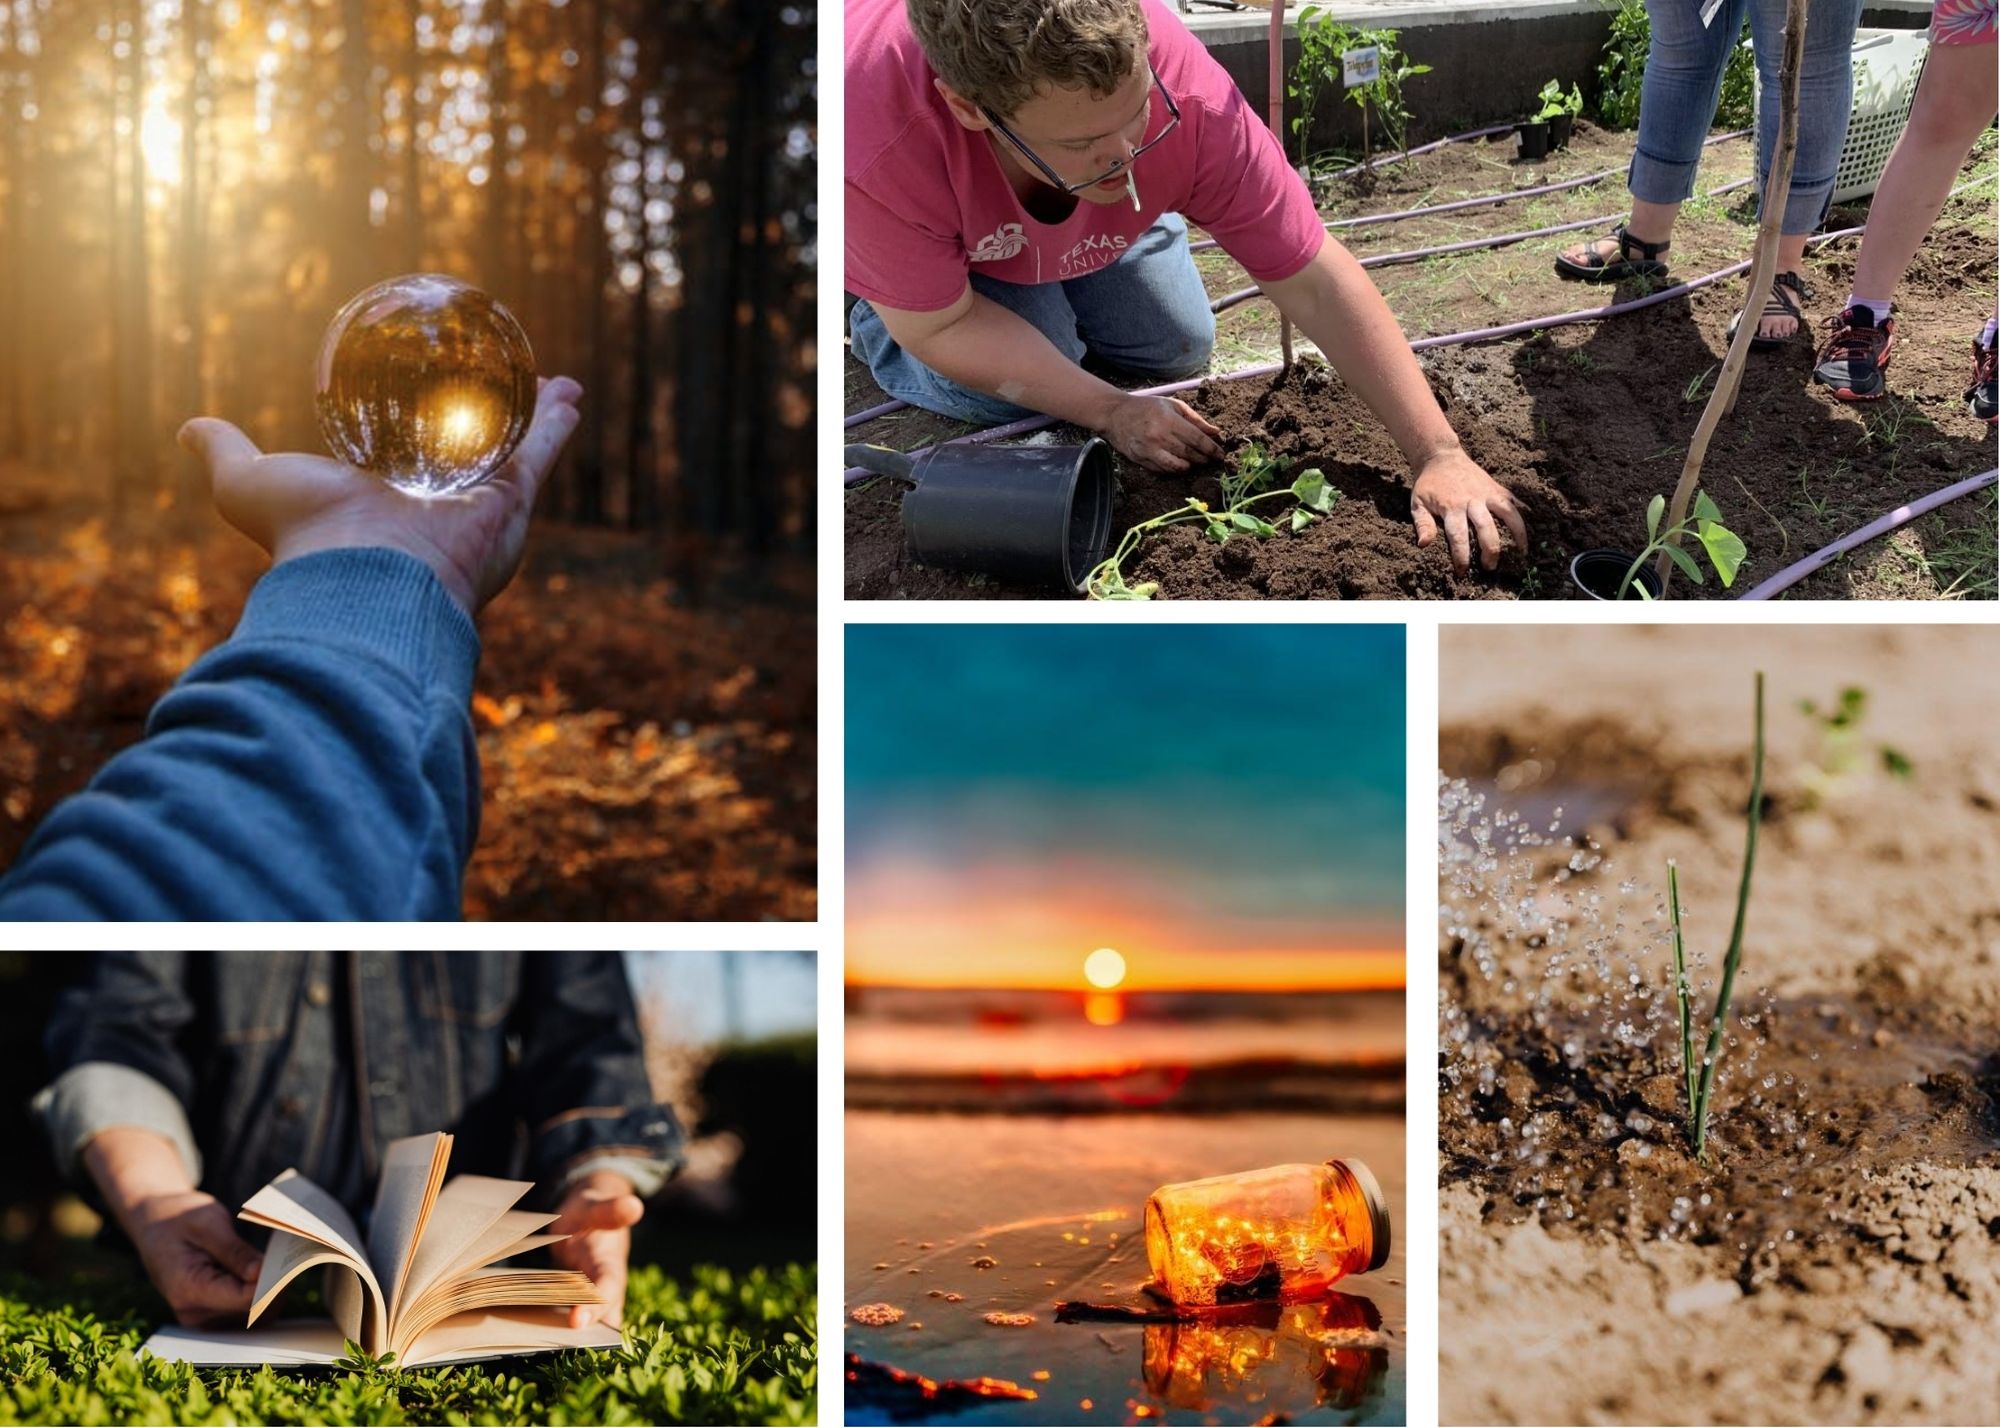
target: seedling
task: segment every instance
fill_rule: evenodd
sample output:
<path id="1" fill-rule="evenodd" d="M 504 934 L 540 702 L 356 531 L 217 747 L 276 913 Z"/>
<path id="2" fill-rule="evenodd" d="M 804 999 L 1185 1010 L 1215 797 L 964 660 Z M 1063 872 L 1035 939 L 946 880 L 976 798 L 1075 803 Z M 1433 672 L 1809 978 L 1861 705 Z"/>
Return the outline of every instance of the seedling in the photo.
<path id="1" fill-rule="evenodd" d="M 1676 525 L 1660 528 L 1667 504 L 1663 494 L 1653 497 L 1647 509 L 1648 544 L 1628 568 L 1613 598 L 1622 600 L 1636 586 L 1640 598 L 1649 600 L 1654 597 L 1636 577 L 1649 559 L 1663 553 L 1696 584 L 1702 583 L 1704 578 L 1697 562 L 1678 542 L 1682 538 L 1692 535 L 1706 553 L 1725 589 L 1731 587 L 1747 551 L 1743 540 L 1722 524 L 1722 513 L 1705 491 L 1696 492 L 1691 514 Z"/>
<path id="2" fill-rule="evenodd" d="M 1364 128 L 1364 167 L 1370 159 L 1366 128 L 1371 111 L 1395 148 L 1405 148 L 1409 116 L 1401 90 L 1406 79 L 1431 71 L 1429 65 L 1412 65 L 1398 46 L 1399 30 L 1359 30 L 1336 22 L 1322 6 L 1308 5 L 1298 13 L 1299 56 L 1286 89 L 1290 97 L 1300 102 L 1291 127 L 1299 137 L 1301 157 L 1310 164 L 1311 158 L 1305 148 L 1320 97 L 1327 89 L 1343 84 L 1343 55 L 1353 49 L 1373 47 L 1379 51 L 1378 78 L 1343 91 L 1362 112 Z"/>
<path id="3" fill-rule="evenodd" d="M 1557 80 L 1549 79 L 1538 94 L 1542 106 L 1534 117 L 1536 121 L 1546 121 L 1568 115 L 1572 117 L 1580 115 L 1583 100 L 1579 88 L 1574 84 L 1566 96 Z"/>
<path id="4" fill-rule="evenodd" d="M 1208 537 L 1221 545 L 1238 534 L 1265 540 L 1277 534 L 1279 527 L 1248 509 L 1257 502 L 1292 494 L 1299 502 L 1284 519 L 1296 533 L 1331 511 L 1340 496 L 1318 469 L 1308 469 L 1287 487 L 1265 489 L 1283 474 L 1283 463 L 1253 441 L 1239 452 L 1233 469 L 1219 478 L 1224 504 L 1218 509 L 1192 496 L 1182 506 L 1129 528 L 1111 554 L 1091 571 L 1085 582 L 1086 596 L 1096 600 L 1147 600 L 1157 593 L 1158 582 L 1127 583 L 1121 567 L 1138 551 L 1150 531 L 1201 521 Z"/>
<path id="5" fill-rule="evenodd" d="M 1747 819 L 1746 845 L 1730 942 L 1725 956 L 1722 979 L 1705 1046 L 1697 1066 L 1679 893 L 1677 863 L 1668 860 L 1667 875 L 1674 985 L 1680 1035 L 1684 1084 L 1687 1097 L 1687 1130 L 1694 1155 L 1705 1164 L 1706 1132 L 1716 1066 L 1722 1051 L 1726 1019 L 1741 959 L 1762 808 L 1764 755 L 1764 675 L 1760 670 L 1755 677 L 1755 728 L 1752 782 Z"/>
<path id="6" fill-rule="evenodd" d="M 1863 762 L 1869 748 L 1863 732 L 1868 710 L 1868 691 L 1859 685 L 1842 688 L 1836 702 L 1826 709 L 1810 698 L 1799 701 L 1799 709 L 1817 728 L 1821 739 L 1818 763 L 1806 779 L 1805 805 L 1811 809 L 1830 799 Z M 1885 774 L 1902 781 L 1914 778 L 1915 765 L 1903 751 L 1883 742 L 1874 746 L 1875 759 Z"/>

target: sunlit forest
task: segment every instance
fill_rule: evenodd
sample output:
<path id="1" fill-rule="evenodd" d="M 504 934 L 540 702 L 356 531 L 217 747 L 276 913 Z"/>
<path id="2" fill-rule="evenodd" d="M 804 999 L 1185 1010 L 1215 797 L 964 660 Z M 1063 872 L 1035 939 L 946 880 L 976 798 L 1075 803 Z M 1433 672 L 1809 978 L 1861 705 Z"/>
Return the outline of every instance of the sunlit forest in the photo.
<path id="1" fill-rule="evenodd" d="M 146 710 L 196 655 L 227 635 L 265 559 L 212 512 L 202 469 L 173 440 L 189 415 L 231 419 L 267 450 L 326 451 L 314 418 L 312 360 L 329 320 L 350 295 L 401 272 L 447 272 L 487 290 L 521 321 L 541 372 L 583 383 L 582 423 L 545 490 L 522 577 L 483 616 L 478 723 L 487 807 L 467 892 L 468 916 L 664 918 L 812 917 L 814 877 L 813 348 L 815 281 L 815 8 L 754 0 L 0 0 L 0 866 L 50 807 L 141 731 Z"/>

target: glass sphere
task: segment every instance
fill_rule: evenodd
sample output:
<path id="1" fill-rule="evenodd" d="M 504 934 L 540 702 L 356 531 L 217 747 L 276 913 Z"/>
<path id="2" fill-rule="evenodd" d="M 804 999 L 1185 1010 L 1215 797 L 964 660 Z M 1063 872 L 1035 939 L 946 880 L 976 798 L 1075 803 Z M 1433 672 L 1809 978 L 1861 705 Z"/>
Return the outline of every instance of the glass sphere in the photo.
<path id="1" fill-rule="evenodd" d="M 442 495 L 469 489 L 496 472 L 528 432 L 537 393 L 534 359 L 525 332 L 508 310 L 483 291 L 443 274 L 415 274 L 384 281 L 355 296 L 336 314 L 322 342 L 316 365 L 316 406 L 323 436 L 334 455 L 414 495 Z"/>

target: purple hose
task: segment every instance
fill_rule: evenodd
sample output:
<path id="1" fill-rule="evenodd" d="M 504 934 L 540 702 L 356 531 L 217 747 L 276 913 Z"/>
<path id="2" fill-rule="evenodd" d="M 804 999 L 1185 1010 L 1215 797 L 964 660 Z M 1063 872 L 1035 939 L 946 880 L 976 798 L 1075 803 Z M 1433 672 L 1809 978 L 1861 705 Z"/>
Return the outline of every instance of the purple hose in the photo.
<path id="1" fill-rule="evenodd" d="M 1330 221 L 1325 226 L 1329 230 L 1384 224 L 1411 218 L 1500 204 L 1510 201 L 1564 191 L 1600 182 L 1625 170 L 1613 168 L 1566 181 L 1400 211 Z M 1704 147 L 1747 136 L 1751 131 L 1745 129 L 1704 139 Z M 1213 238 L 1190 244 L 1191 253 L 1219 246 Z"/>
<path id="2" fill-rule="evenodd" d="M 1896 509 L 1842 538 L 1786 567 L 1742 595 L 1739 599 L 1753 601 L 1769 600 L 1862 544 L 1895 530 L 1912 520 L 1951 501 L 1993 485 L 2000 479 L 2000 467 L 1958 482 Z"/>
<path id="3" fill-rule="evenodd" d="M 876 418 L 907 408 L 911 404 L 899 399 L 893 399 L 886 402 L 847 416 L 844 422 L 844 429 L 850 429 Z"/>
<path id="4" fill-rule="evenodd" d="M 1438 149 L 1454 143 L 1465 142 L 1511 132 L 1518 126 L 1509 123 L 1490 126 L 1428 142 L 1419 146 L 1350 166 L 1319 177 L 1334 178 L 1348 177 L 1362 171 L 1405 161 L 1411 157 Z"/>

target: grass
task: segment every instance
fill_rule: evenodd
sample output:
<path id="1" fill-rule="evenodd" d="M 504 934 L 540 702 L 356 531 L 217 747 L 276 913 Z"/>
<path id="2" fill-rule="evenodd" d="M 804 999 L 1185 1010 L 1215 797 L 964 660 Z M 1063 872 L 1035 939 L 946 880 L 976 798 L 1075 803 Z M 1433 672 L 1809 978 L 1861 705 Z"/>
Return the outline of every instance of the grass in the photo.
<path id="1" fill-rule="evenodd" d="M 1690 1003 L 1691 988 L 1687 977 L 1677 864 L 1668 861 L 1668 896 L 1672 943 L 1673 971 L 1688 1111 L 1689 1140 L 1696 1158 L 1705 1162 L 1707 1124 L 1716 1066 L 1721 1054 L 1726 1018 L 1741 958 L 1762 810 L 1764 758 L 1764 674 L 1759 670 L 1755 680 L 1755 727 L 1752 785 L 1747 816 L 1746 846 L 1731 937 L 1724 963 L 1723 976 L 1704 1051 L 1697 1070 Z"/>
<path id="2" fill-rule="evenodd" d="M 162 1305 L 134 1274 L 105 1283 L 78 1276 L 60 1286 L 12 1272 L 0 1276 L 0 1424 L 459 1423 L 527 1424 L 812 1423 L 817 1417 L 816 1272 L 807 1265 L 741 1273 L 701 1266 L 680 1284 L 654 1266 L 634 1267 L 628 1290 L 626 1347 L 413 1371 L 384 1367 L 300 1372 L 199 1370 L 138 1355 L 138 1346 L 159 1320 Z"/>

